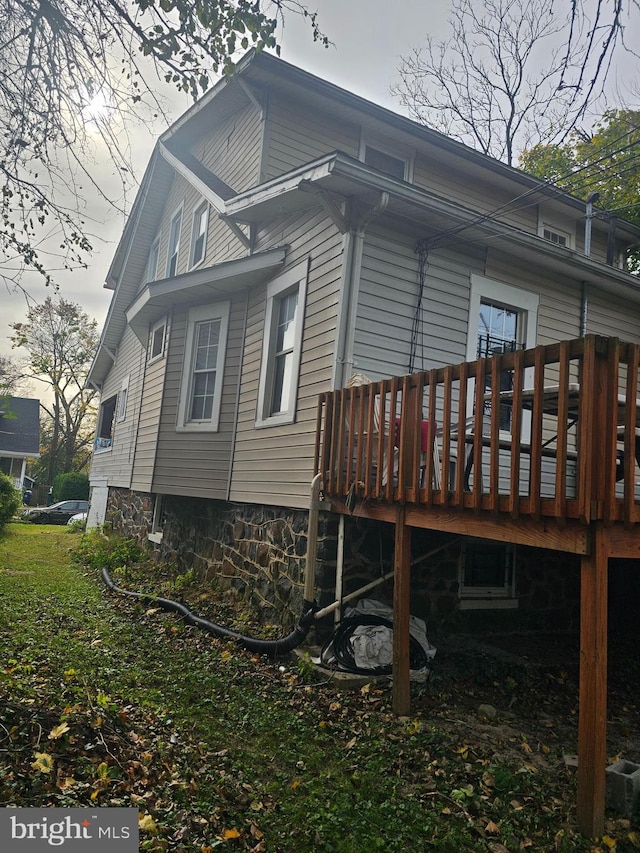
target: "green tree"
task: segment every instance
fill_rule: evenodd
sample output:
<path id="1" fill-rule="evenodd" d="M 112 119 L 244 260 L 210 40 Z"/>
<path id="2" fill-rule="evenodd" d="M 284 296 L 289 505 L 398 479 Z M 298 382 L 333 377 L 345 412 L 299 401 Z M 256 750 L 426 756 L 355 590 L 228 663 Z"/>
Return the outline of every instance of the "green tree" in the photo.
<path id="1" fill-rule="evenodd" d="M 601 193 L 597 206 L 619 214 L 624 218 L 640 225 L 640 111 L 624 109 L 606 111 L 591 133 L 574 131 L 565 145 L 537 145 L 522 153 L 519 163 L 521 167 L 535 176 L 551 182 L 576 195 L 585 198 L 594 191 Z"/>
<path id="2" fill-rule="evenodd" d="M 295 0 L 33 0 L 0 0 L 0 131 L 3 151 L 0 160 L 0 249 L 4 255 L 0 277 L 18 283 L 25 268 L 41 273 L 48 285 L 52 280 L 51 265 L 44 262 L 38 245 L 45 235 L 56 234 L 59 258 L 65 268 L 83 265 L 90 247 L 82 209 L 87 186 L 96 188 L 93 168 L 96 158 L 96 135 L 101 139 L 125 188 L 129 182 L 127 131 L 133 121 L 149 121 L 161 108 L 153 83 L 163 79 L 194 97 L 208 88 L 215 75 L 231 70 L 234 51 L 277 47 L 276 28 L 285 11 L 299 12 L 309 19 L 314 38 L 326 43 L 314 16 Z"/>
<path id="3" fill-rule="evenodd" d="M 89 480 L 86 474 L 75 472 L 68 472 L 70 473 L 60 474 L 55 477 L 53 485 L 53 495 L 54 501 L 70 500 L 74 499 L 83 500 L 87 500 L 89 496 Z"/>
<path id="4" fill-rule="evenodd" d="M 537 177 L 555 184 L 577 196 L 585 199 L 593 192 L 599 192 L 598 208 L 603 209 L 611 215 L 619 216 L 640 226 L 640 111 L 624 109 L 606 111 L 591 133 L 574 131 L 565 145 L 537 145 L 522 153 L 519 163 L 521 167 Z M 630 269 L 637 272 L 640 268 L 640 258 L 636 252 L 629 260 Z"/>
<path id="5" fill-rule="evenodd" d="M 41 406 L 51 422 L 49 460 L 46 482 L 52 483 L 56 472 L 66 473 L 73 470 L 75 457 L 80 447 L 88 440 L 87 435 L 94 423 L 95 411 L 92 402 L 96 391 L 85 386 L 85 380 L 99 341 L 96 321 L 88 316 L 78 304 L 61 299 L 48 298 L 44 303 L 29 308 L 26 322 L 12 324 L 13 334 L 10 338 L 14 347 L 25 347 L 29 354 L 29 363 L 32 377 L 49 389 L 52 402 L 41 402 Z"/>

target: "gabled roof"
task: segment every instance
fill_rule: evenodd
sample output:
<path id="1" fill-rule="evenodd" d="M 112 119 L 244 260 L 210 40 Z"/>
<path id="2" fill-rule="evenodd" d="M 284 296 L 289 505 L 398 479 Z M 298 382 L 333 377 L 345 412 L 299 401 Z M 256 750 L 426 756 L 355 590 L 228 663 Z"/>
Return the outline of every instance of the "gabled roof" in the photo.
<path id="1" fill-rule="evenodd" d="M 27 398 L 11 397 L 2 397 L 0 401 L 0 456 L 13 456 L 17 457 L 40 456 L 39 439 L 39 400 Z"/>
<path id="2" fill-rule="evenodd" d="M 223 78 L 160 136 L 112 262 L 105 286 L 115 290 L 96 357 L 89 373 L 89 382 L 98 386 L 108 374 L 127 323 L 127 312 L 136 299 L 151 244 L 155 236 L 165 200 L 176 171 L 183 175 L 214 207 L 247 249 L 249 241 L 238 225 L 258 220 L 260 211 L 265 214 L 276 195 L 294 208 L 322 204 L 331 209 L 330 193 L 340 196 L 342 188 L 359 194 L 390 192 L 393 212 L 400 216 L 414 214 L 428 195 L 434 207 L 430 214 L 443 217 L 439 222 L 464 219 L 464 210 L 419 188 L 381 174 L 337 152 L 303 166 L 271 182 L 238 194 L 194 158 L 188 148 L 214 125 L 249 103 L 260 104 L 259 93 L 272 87 L 293 101 L 303 99 L 306 103 L 345 122 L 358 123 L 367 130 L 394 137 L 408 145 L 438 149 L 439 167 L 451 168 L 471 179 L 485 172 L 493 185 L 514 196 L 534 190 L 539 199 L 546 198 L 584 215 L 585 202 L 421 124 L 367 100 L 269 54 L 250 51 L 238 63 L 232 76 Z M 521 244 L 524 254 L 557 256 L 558 263 L 574 271 L 584 266 L 585 278 L 598 283 L 611 280 L 621 289 L 638 290 L 631 276 L 569 251 L 541 245 L 544 241 L 504 225 L 505 236 L 522 236 Z M 640 228 L 618 219 L 617 234 L 628 243 L 640 241 Z M 482 218 L 485 233 L 493 233 L 488 226 L 501 227 L 490 214 Z M 607 224 L 594 219 L 593 228 L 606 229 Z M 470 221 L 477 218 L 477 213 L 469 212 Z M 333 219 L 340 228 L 339 214 Z M 150 307 L 139 318 L 145 319 Z"/>

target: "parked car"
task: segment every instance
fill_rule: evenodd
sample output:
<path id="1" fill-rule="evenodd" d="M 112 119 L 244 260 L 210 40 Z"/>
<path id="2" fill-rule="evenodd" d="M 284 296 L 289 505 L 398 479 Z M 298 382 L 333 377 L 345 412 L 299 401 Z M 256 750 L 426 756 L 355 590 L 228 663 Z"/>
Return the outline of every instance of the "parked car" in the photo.
<path id="1" fill-rule="evenodd" d="M 84 511 L 71 516 L 68 521 L 67 524 L 71 526 L 77 524 L 85 524 L 87 518 L 88 512 Z"/>
<path id="2" fill-rule="evenodd" d="M 86 513 L 88 510 L 88 501 L 84 500 L 66 500 L 47 507 L 37 507 L 26 509 L 22 514 L 22 519 L 33 523 L 50 524 L 66 524 L 71 517 L 79 513 Z"/>

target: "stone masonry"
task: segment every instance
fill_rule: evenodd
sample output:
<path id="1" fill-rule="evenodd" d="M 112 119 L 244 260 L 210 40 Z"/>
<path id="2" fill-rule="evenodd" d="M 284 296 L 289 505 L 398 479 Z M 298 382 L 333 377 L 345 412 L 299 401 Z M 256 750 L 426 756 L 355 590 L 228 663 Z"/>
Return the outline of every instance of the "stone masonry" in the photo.
<path id="1" fill-rule="evenodd" d="M 173 563 L 181 573 L 193 568 L 203 579 L 214 579 L 223 586 L 234 588 L 242 599 L 252 604 L 265 620 L 280 622 L 284 629 L 291 629 L 301 612 L 307 544 L 307 511 L 169 496 L 163 500 L 163 542 L 152 547 L 158 559 Z M 521 546 L 516 551 L 516 591 L 519 608 L 507 611 L 490 610 L 460 611 L 458 593 L 462 538 L 434 531 L 414 530 L 411 578 L 413 614 L 426 620 L 431 635 L 462 631 L 575 630 L 579 613 L 579 560 L 569 555 Z M 345 519 L 344 596 L 392 570 L 395 526 L 352 516 Z M 111 489 L 107 516 L 114 529 L 145 544 L 152 525 L 153 496 L 120 489 Z M 321 607 L 334 601 L 338 520 L 335 514 L 320 512 L 316 596 Z M 380 584 L 369 596 L 392 603 L 392 580 Z M 321 636 L 329 630 L 333 619 L 329 617 L 316 633 Z"/>

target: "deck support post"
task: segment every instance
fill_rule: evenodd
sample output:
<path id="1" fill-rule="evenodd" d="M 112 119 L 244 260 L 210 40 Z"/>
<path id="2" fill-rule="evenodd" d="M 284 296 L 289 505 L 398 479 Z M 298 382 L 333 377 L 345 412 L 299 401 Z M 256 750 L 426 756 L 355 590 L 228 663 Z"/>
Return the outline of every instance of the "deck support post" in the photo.
<path id="1" fill-rule="evenodd" d="M 606 748 L 607 661 L 608 553 L 608 531 L 599 521 L 593 525 L 593 554 L 581 557 L 580 661 L 578 760 L 578 787 L 577 820 L 579 830 L 584 835 L 592 838 L 601 837 L 604 829 Z"/>
<path id="2" fill-rule="evenodd" d="M 410 580 L 411 558 L 411 528 L 405 524 L 405 507 L 398 507 L 395 524 L 394 569 L 393 615 L 393 711 L 400 716 L 408 715 L 410 711 L 410 636 L 409 632 L 410 618 Z"/>

